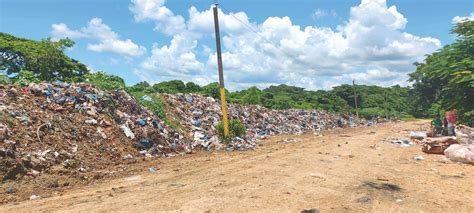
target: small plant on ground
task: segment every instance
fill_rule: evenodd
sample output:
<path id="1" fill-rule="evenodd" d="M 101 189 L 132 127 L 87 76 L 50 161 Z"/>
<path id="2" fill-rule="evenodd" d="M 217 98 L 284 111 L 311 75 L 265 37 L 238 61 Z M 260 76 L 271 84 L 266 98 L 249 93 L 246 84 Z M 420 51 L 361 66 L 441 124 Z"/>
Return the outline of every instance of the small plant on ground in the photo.
<path id="1" fill-rule="evenodd" d="M 230 119 L 228 123 L 229 127 L 229 135 L 225 137 L 224 134 L 224 128 L 223 123 L 222 121 L 217 124 L 216 127 L 218 135 L 222 142 L 226 144 L 230 142 L 232 138 L 238 137 L 242 138 L 245 136 L 246 128 L 243 123 L 239 120 L 235 119 L 231 120 Z"/>

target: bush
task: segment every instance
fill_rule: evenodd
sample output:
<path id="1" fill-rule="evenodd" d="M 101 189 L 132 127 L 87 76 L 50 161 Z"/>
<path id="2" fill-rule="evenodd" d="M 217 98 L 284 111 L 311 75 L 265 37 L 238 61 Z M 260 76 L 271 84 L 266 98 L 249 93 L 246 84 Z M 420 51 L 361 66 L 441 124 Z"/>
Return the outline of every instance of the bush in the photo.
<path id="1" fill-rule="evenodd" d="M 24 70 L 23 70 L 19 72 L 19 74 L 14 77 L 14 83 L 18 85 L 24 86 L 28 86 L 31 83 L 39 83 L 40 81 L 35 75 L 32 71 Z"/>
<path id="2" fill-rule="evenodd" d="M 246 128 L 243 123 L 239 120 L 233 119 L 234 120 L 229 120 L 228 124 L 229 126 L 229 135 L 226 137 L 224 137 L 224 128 L 223 123 L 222 121 L 217 124 L 216 126 L 217 132 L 219 136 L 224 143 L 226 143 L 230 142 L 231 139 L 237 137 L 243 138 L 244 137 L 246 132 Z"/>
<path id="3" fill-rule="evenodd" d="M 100 71 L 99 72 L 93 73 L 89 73 L 85 75 L 86 78 L 89 83 L 99 88 L 106 90 L 121 90 L 125 89 L 125 84 L 123 79 L 117 76 L 108 74 L 104 72 Z"/>
<path id="4" fill-rule="evenodd" d="M 0 75 L 0 84 L 11 84 L 11 80 L 7 75 L 1 74 Z"/>
<path id="5" fill-rule="evenodd" d="M 167 122 L 166 116 L 165 113 L 165 108 L 163 102 L 160 97 L 153 94 L 147 94 L 144 92 L 129 92 L 129 94 L 133 96 L 139 103 L 152 112 L 153 112 L 153 114 L 166 122 Z M 150 96 L 151 100 L 152 101 L 146 100 L 143 98 L 145 95 Z"/>

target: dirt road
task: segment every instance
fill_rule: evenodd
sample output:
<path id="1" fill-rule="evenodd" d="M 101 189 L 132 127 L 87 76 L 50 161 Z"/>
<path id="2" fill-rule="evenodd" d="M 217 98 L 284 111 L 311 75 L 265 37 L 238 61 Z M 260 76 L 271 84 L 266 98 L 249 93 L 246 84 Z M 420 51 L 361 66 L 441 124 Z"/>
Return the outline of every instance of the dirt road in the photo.
<path id="1" fill-rule="evenodd" d="M 311 135 L 273 138 L 262 142 L 256 151 L 239 152 L 200 153 L 167 159 L 161 159 L 151 163 L 161 167 L 156 173 L 143 172 L 129 177 L 113 180 L 107 183 L 88 186 L 68 191 L 62 195 L 0 206 L 0 212 L 57 211 L 106 212 L 119 211 L 244 212 L 298 212 L 304 209 L 316 208 L 323 212 L 367 211 L 378 212 L 474 212 L 474 167 L 469 165 L 445 162 L 442 155 L 430 155 L 422 153 L 418 144 L 405 148 L 383 141 L 389 137 L 407 137 L 410 130 L 418 130 L 423 127 L 421 121 L 404 123 L 394 123 L 373 127 L 328 131 L 322 136 Z M 417 161 L 413 158 L 419 155 L 423 156 L 425 160 Z M 281 142 L 288 137 L 295 141 Z"/>

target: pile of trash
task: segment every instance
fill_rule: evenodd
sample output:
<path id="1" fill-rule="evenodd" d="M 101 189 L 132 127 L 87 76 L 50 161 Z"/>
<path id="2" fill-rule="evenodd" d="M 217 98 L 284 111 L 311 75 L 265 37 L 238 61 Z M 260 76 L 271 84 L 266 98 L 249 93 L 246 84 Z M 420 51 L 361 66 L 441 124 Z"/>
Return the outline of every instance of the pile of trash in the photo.
<path id="1" fill-rule="evenodd" d="M 453 161 L 458 162 L 470 164 L 474 164 L 474 128 L 469 127 L 461 125 L 459 125 L 456 130 L 456 136 L 429 137 L 429 134 L 422 132 L 411 132 L 410 135 L 411 139 L 420 144 L 423 152 L 430 154 L 443 154 L 449 159 Z"/>
<path id="2" fill-rule="evenodd" d="M 318 132 L 325 129 L 348 127 L 353 127 L 365 124 L 365 121 L 359 120 L 349 115 L 337 115 L 317 110 L 302 110 L 298 109 L 280 110 L 274 110 L 256 105 L 242 105 L 230 103 L 227 108 L 229 119 L 238 119 L 243 122 L 247 130 L 244 138 L 235 138 L 225 147 L 221 144 L 217 134 L 216 126 L 222 117 L 220 102 L 211 97 L 207 97 L 194 94 L 162 94 L 163 99 L 175 116 L 181 121 L 181 125 L 186 129 L 191 130 L 191 134 L 193 141 L 193 148 L 201 147 L 206 150 L 224 148 L 228 150 L 241 150 L 254 149 L 256 145 L 255 141 L 273 135 L 299 135 L 307 133 Z"/>
<path id="3" fill-rule="evenodd" d="M 88 84 L 68 84 L 61 82 L 32 84 L 24 88 L 11 85 L 0 85 L 0 174 L 3 180 L 20 178 L 24 176 L 30 176 L 34 177 L 44 172 L 49 173 L 73 174 L 107 168 L 110 165 L 115 165 L 132 161 L 141 156 L 169 156 L 190 152 L 190 142 L 138 103 L 125 91 L 108 92 L 95 88 Z"/>

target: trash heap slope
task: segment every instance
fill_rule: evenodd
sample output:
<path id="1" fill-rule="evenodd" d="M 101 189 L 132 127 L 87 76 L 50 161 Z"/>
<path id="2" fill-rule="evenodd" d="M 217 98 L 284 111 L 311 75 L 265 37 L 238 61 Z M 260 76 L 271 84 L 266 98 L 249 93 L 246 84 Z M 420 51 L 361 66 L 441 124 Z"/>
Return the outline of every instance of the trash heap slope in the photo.
<path id="1" fill-rule="evenodd" d="M 220 102 L 211 97 L 205 97 L 200 95 L 190 94 L 162 94 L 163 99 L 168 108 L 177 119 L 181 121 L 181 125 L 187 130 L 193 141 L 192 147 L 197 148 L 199 147 L 206 150 L 216 149 L 239 150 L 254 149 L 256 140 L 272 135 L 298 135 L 306 133 L 318 132 L 325 129 L 352 127 L 363 125 L 367 125 L 367 121 L 357 119 L 349 115 L 343 115 L 333 114 L 318 110 L 303 110 L 299 109 L 279 110 L 274 110 L 256 105 L 250 105 L 228 104 L 228 115 L 230 119 L 238 119 L 243 122 L 247 129 L 245 137 L 240 139 L 234 139 L 226 148 L 221 144 L 217 136 L 217 131 L 215 127 L 221 119 L 222 115 L 220 107 Z"/>
<path id="2" fill-rule="evenodd" d="M 37 176 L 41 173 L 57 173 L 73 175 L 77 173 L 103 169 L 110 165 L 125 164 L 141 155 L 152 156 L 168 156 L 183 153 L 189 151 L 187 140 L 146 109 L 137 103 L 129 94 L 124 91 L 107 92 L 93 87 L 87 84 L 67 84 L 59 82 L 34 84 L 26 88 L 15 86 L 0 86 L 0 174 L 4 180 L 21 178 L 25 176 Z"/>

